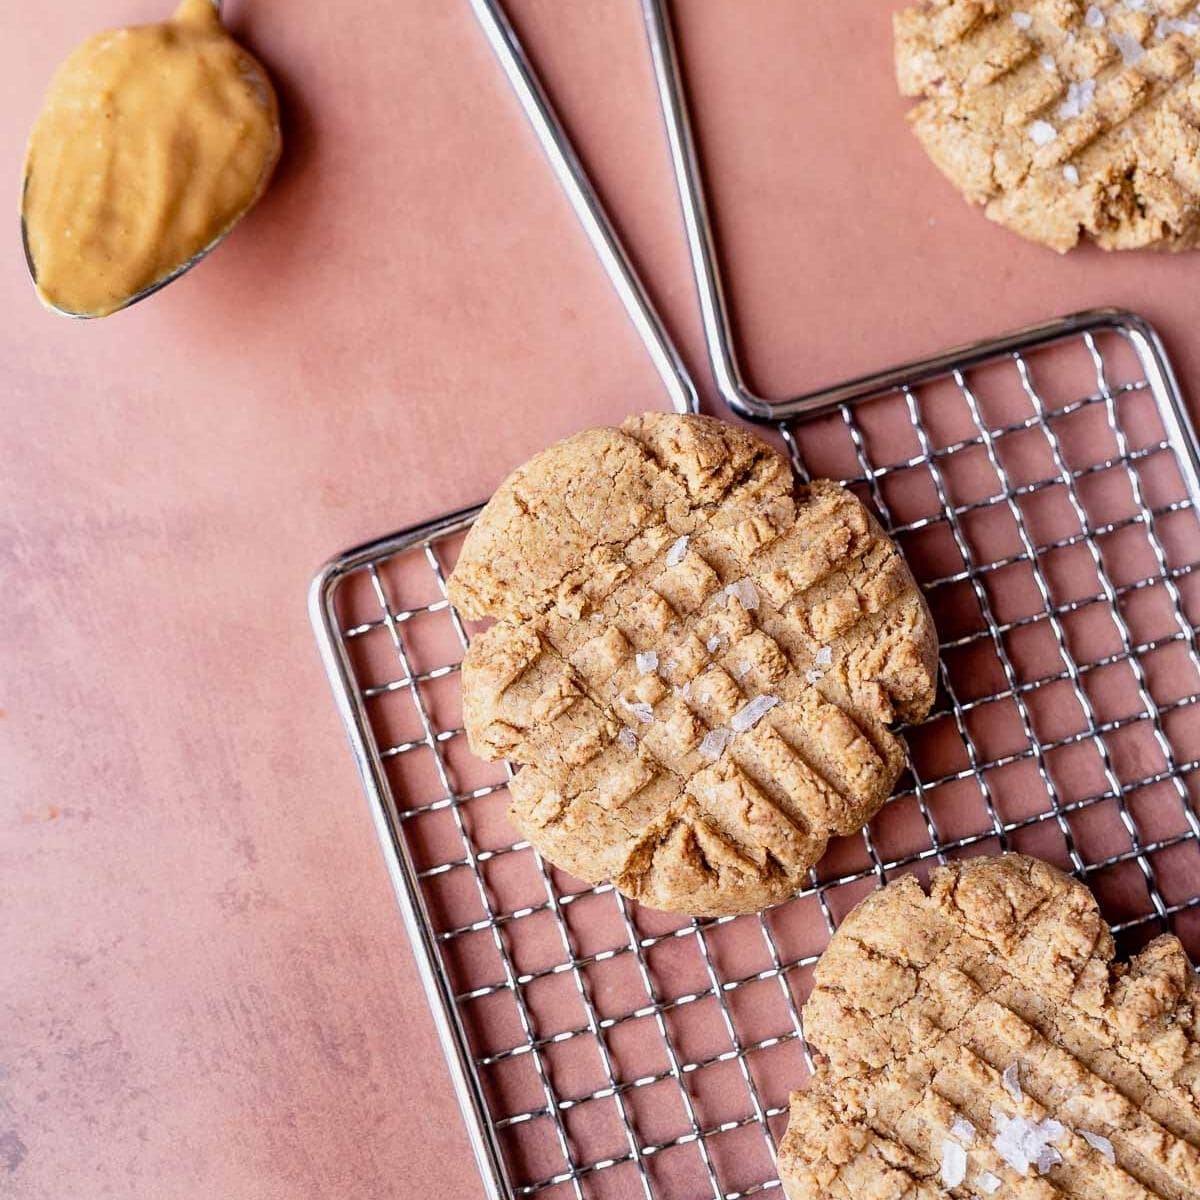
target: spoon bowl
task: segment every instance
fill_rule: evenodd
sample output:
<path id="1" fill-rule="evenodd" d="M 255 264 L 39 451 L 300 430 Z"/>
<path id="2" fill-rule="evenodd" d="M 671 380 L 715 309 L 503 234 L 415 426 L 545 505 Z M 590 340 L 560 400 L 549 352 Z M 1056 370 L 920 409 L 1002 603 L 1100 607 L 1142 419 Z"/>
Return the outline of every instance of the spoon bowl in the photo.
<path id="1" fill-rule="evenodd" d="M 282 148 L 275 94 L 264 68 L 226 33 L 220 21 L 220 0 L 183 0 L 168 21 L 100 34 L 83 43 L 59 68 L 31 136 L 22 182 L 21 233 L 27 268 L 43 305 L 62 315 L 83 319 L 106 316 L 141 301 L 187 273 L 220 244 L 263 195 Z"/>
<path id="2" fill-rule="evenodd" d="M 252 205 L 251 204 L 224 230 L 198 252 L 165 275 L 130 295 L 104 312 L 74 311 L 51 300 L 39 288 L 39 297 L 46 308 L 55 313 L 76 320 L 91 320 L 119 312 L 153 295 L 188 272 L 225 240 Z M 38 284 L 37 269 L 29 244 L 28 231 L 24 211 L 20 220 L 23 251 L 29 276 L 36 288 Z"/>

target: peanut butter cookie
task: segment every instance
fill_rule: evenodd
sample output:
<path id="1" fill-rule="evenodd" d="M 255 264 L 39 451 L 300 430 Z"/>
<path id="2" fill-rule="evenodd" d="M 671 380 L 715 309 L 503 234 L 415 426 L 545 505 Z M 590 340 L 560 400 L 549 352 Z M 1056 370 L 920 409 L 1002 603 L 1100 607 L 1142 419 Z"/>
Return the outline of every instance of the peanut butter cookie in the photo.
<path id="1" fill-rule="evenodd" d="M 925 602 L 896 548 L 854 495 L 823 480 L 798 488 L 782 456 L 752 436 L 710 418 L 655 414 L 573 436 L 540 454 L 506 480 L 474 524 L 449 584 L 451 601 L 469 618 L 496 617 L 496 623 L 473 641 L 463 666 L 465 724 L 476 754 L 526 764 L 511 783 L 512 822 L 550 861 L 591 882 L 610 880 L 623 892 L 656 908 L 711 915 L 758 910 L 795 892 L 832 835 L 856 831 L 886 800 L 904 763 L 903 749 L 888 724 L 922 719 L 935 691 L 936 639 Z"/>
<path id="2" fill-rule="evenodd" d="M 1200 984 L 1175 936 L 1159 936 L 1127 964 L 1113 962 L 1114 942 L 1088 889 L 1047 864 L 1017 854 L 958 862 L 934 872 L 928 895 L 914 877 L 903 878 L 864 900 L 842 924 L 816 967 L 816 986 L 804 1009 L 806 1037 L 821 1053 L 808 1089 L 792 1096 L 790 1122 L 779 1153 L 780 1174 L 789 1200 L 864 1200 L 868 1197 L 995 1197 L 1195 1200 L 1200 1190 Z"/>
<path id="3" fill-rule="evenodd" d="M 926 0 L 895 15 L 897 80 L 904 95 L 923 98 L 909 116 L 915 133 L 934 163 L 971 202 L 984 205 L 988 217 L 1024 236 L 1064 253 L 1086 236 L 1105 249 L 1190 249 L 1200 240 L 1200 79 L 1195 68 L 1200 46 L 1200 15 L 1193 0 Z"/>

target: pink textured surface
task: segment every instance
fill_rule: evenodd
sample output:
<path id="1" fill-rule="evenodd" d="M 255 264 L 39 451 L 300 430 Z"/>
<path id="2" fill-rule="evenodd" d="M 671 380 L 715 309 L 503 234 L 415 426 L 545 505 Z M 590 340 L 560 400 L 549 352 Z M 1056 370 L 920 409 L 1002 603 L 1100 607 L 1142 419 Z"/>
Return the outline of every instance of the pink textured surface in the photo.
<path id="1" fill-rule="evenodd" d="M 285 161 L 272 192 L 232 240 L 189 277 L 146 304 L 101 324 L 69 324 L 40 310 L 26 281 L 16 232 L 0 240 L 4 438 L 0 442 L 0 656 L 0 1191 L 22 1198 L 477 1194 L 478 1185 L 352 766 L 312 646 L 302 599 L 312 570 L 335 549 L 482 497 L 510 466 L 561 433 L 661 403 L 661 391 L 460 0 L 347 7 L 233 0 L 229 21 L 275 72 L 287 116 Z M 887 8 L 872 0 L 827 5 L 683 4 L 683 42 L 750 374 L 767 393 L 815 384 L 1058 312 L 1103 302 L 1135 306 L 1161 326 L 1188 387 L 1199 378 L 1193 258 L 1053 256 L 992 227 L 940 181 L 907 133 L 890 74 Z M 671 324 L 698 368 L 697 321 L 638 15 L 632 0 L 577 5 L 521 0 L 514 11 Z M 0 152 L 14 188 L 25 136 L 54 65 L 95 27 L 162 16 L 149 0 L 6 2 Z"/>

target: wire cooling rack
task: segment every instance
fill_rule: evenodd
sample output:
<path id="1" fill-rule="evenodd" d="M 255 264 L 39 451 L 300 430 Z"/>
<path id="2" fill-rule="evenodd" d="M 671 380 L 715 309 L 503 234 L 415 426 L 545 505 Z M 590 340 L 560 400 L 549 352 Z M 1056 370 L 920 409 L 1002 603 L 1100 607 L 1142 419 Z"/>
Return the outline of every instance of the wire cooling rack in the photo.
<path id="1" fill-rule="evenodd" d="M 804 1083 L 811 1063 L 800 1016 L 815 961 L 845 912 L 883 881 L 958 856 L 1009 849 L 1030 852 L 1073 871 L 1093 888 L 1125 952 L 1167 928 L 1200 950 L 1200 825 L 1193 797 L 1200 761 L 1200 656 L 1193 627 L 1200 612 L 1197 445 L 1154 331 L 1132 315 L 1100 312 L 964 349 L 960 364 L 918 364 L 888 391 L 778 426 L 799 473 L 842 479 L 870 504 L 902 547 L 932 606 L 941 640 L 941 681 L 934 713 L 904 732 L 911 764 L 894 797 L 861 835 L 834 842 L 798 897 L 760 915 L 698 922 L 643 910 L 607 886 L 589 887 L 545 864 L 505 821 L 507 771 L 472 758 L 462 728 L 458 670 L 469 632 L 444 594 L 472 509 L 375 542 L 335 560 L 313 581 L 312 620 L 363 778 L 489 1196 L 735 1198 L 778 1188 L 773 1149 L 785 1125 L 788 1092 Z"/>

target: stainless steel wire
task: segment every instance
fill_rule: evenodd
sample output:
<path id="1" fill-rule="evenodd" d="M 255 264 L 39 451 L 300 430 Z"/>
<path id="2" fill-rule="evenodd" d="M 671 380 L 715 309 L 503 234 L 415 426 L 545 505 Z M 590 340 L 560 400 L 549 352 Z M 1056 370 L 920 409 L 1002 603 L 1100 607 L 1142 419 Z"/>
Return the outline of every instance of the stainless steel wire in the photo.
<path id="1" fill-rule="evenodd" d="M 629 316 L 667 390 L 673 409 L 680 412 L 697 412 L 699 405 L 693 381 L 674 343 L 661 320 L 563 126 L 548 99 L 521 43 L 499 0 L 470 0 L 473 11 L 531 126 L 556 177 Z"/>
<path id="2" fill-rule="evenodd" d="M 1162 530 L 1163 521 L 1194 518 L 1198 497 L 1186 466 L 1193 442 L 1177 444 L 1170 432 L 1188 429 L 1178 391 L 1162 389 L 1170 371 L 1143 322 L 1107 313 L 1060 323 L 1061 350 L 1084 347 L 1096 374 L 1086 394 L 1053 403 L 1036 386 L 1038 354 L 1056 353 L 1042 332 L 1027 352 L 1006 339 L 972 348 L 973 364 L 1010 367 L 1028 399 L 1028 416 L 993 426 L 987 418 L 987 383 L 974 384 L 971 370 L 951 371 L 935 398 L 918 382 L 878 399 L 831 406 L 789 426 L 800 459 L 827 451 L 834 427 L 847 440 L 855 467 L 845 482 L 860 489 L 896 537 L 945 531 L 962 565 L 921 579 L 931 600 L 964 587 L 978 605 L 978 627 L 948 634 L 942 644 L 942 685 L 934 714 L 910 738 L 943 721 L 961 748 L 961 764 L 935 771 L 914 747 L 909 780 L 861 836 L 862 855 L 839 870 L 816 869 L 799 902 L 815 903 L 810 920 L 827 938 L 844 912 L 846 889 L 877 886 L 900 871 L 981 849 L 1013 847 L 1029 832 L 1058 831 L 1065 864 L 1089 882 L 1131 866 L 1145 882 L 1143 908 L 1112 914 L 1118 934 L 1165 928 L 1200 904 L 1200 876 L 1187 895 L 1162 893 L 1156 859 L 1182 847 L 1200 848 L 1200 825 L 1188 785 L 1200 765 L 1200 737 L 1173 730 L 1170 720 L 1200 700 L 1200 668 L 1185 586 L 1200 565 L 1200 554 L 1179 562 Z M 468 633 L 443 595 L 447 556 L 475 514 L 468 510 L 342 555 L 316 578 L 311 596 L 313 622 L 369 797 L 490 1196 L 591 1195 L 600 1175 L 628 1168 L 630 1192 L 655 1196 L 658 1165 L 667 1154 L 694 1153 L 700 1195 L 739 1197 L 778 1186 L 773 1174 L 735 1182 L 717 1150 L 721 1137 L 758 1130 L 772 1151 L 784 1104 L 763 1092 L 755 1066 L 796 1046 L 806 1053 L 800 1010 L 803 977 L 819 956 L 779 942 L 792 930 L 785 914 L 691 922 L 647 934 L 636 910 L 608 887 L 571 889 L 520 840 L 482 844 L 471 820 L 472 807 L 500 798 L 505 780 L 460 786 L 450 752 L 463 735 L 458 714 L 424 699 L 427 691 L 454 680 Z M 863 418 L 875 403 L 904 405 L 921 453 L 881 464 Z M 958 503 L 946 475 L 958 452 L 980 451 L 999 484 L 993 495 Z M 572 1131 L 571 1119 L 602 1104 L 612 1106 L 623 1143 L 597 1158 Z M 1116 665 L 1132 673 L 1137 710 L 1108 717 L 1098 712 L 1091 677 Z M 1052 489 L 1075 513 L 1076 531 L 1040 542 L 1023 505 Z M 587 1044 L 597 1049 L 598 1084 L 578 1095 L 563 1087 L 552 1059 L 562 1048 Z M 1101 785 L 1084 796 L 1061 791 L 1054 755 L 1080 746 L 1094 751 Z M 537 1099 L 511 1110 L 486 1087 L 487 1073 L 524 1061 L 533 1064 Z M 1131 480 L 1132 509 L 1115 519 L 1095 520 L 1083 486 L 1113 472 Z M 1076 822 L 1111 805 L 1127 835 L 1126 846 L 1098 857 L 1079 841 Z M 968 521 L 987 512 L 1005 512 L 1018 534 L 1014 552 L 996 560 L 982 555 Z M 648 1137 L 640 1119 L 640 1095 L 666 1086 L 679 1098 L 679 1127 L 667 1138 Z M 1015 479 L 1004 448 L 1032 431 L 1045 440 L 1054 472 L 1032 481 Z M 1068 688 L 1082 714 L 1075 726 L 1047 737 L 1032 703 L 1051 684 Z M 734 1001 L 764 984 L 775 989 L 782 1016 L 766 1037 L 747 1033 Z M 530 998 L 545 981 L 568 980 L 580 1005 L 576 1019 L 543 1026 Z M 1063 600 L 1049 574 L 1054 554 L 1085 553 L 1099 587 Z M 714 1121 L 692 1089 L 697 1078 L 732 1067 L 742 1101 Z M 664 1053 L 649 1069 L 631 1074 L 619 1061 L 621 1032 L 649 1021 Z M 1097 656 L 1077 653 L 1070 621 L 1101 610 L 1111 618 L 1120 646 Z M 468 880 L 480 899 L 471 920 L 443 920 L 429 903 L 429 891 L 452 879 Z M 1002 771 L 1031 764 L 1046 796 L 1033 813 L 1006 812 Z M 1026 570 L 1036 586 L 1036 605 L 1005 618 L 994 607 L 998 571 Z M 1183 694 L 1162 696 L 1146 663 L 1164 649 L 1181 652 L 1195 670 Z M 708 1006 L 724 1048 L 689 1056 L 673 1023 Z M 954 654 L 987 652 L 1000 669 L 997 686 L 963 698 Z M 940 799 L 963 783 L 979 789 L 978 827 L 952 836 L 938 826 L 952 808 Z M 518 904 L 493 893 L 487 874 L 506 863 L 531 864 L 538 893 Z M 1008 703 L 1018 714 L 1022 743 L 998 751 L 978 742 L 990 706 Z M 1059 658 L 1032 673 L 1014 657 L 1010 639 L 1034 627 L 1048 630 Z M 1072 420 L 1100 416 L 1117 452 L 1081 464 L 1072 434 Z M 1114 742 L 1127 732 L 1146 730 L 1162 759 L 1139 774 L 1114 761 Z M 481 1049 L 473 1011 L 497 1000 L 516 1015 L 507 1043 Z M 1145 537 L 1154 569 L 1130 578 L 1114 576 L 1115 541 L 1132 530 Z M 461 980 L 454 951 L 478 935 L 489 940 L 498 969 L 493 978 Z M 924 408 L 949 405 L 947 383 L 974 433 L 937 445 Z M 693 990 L 678 995 L 655 955 L 671 948 L 689 947 L 702 971 Z M 898 475 L 926 472 L 937 501 L 922 515 L 885 493 Z M 439 813 L 450 821 L 455 841 L 430 863 L 418 859 L 419 822 Z M 1150 592 L 1163 601 L 1174 627 L 1139 636 L 1128 606 Z M 396 670 L 380 681 L 356 662 L 356 646 L 382 637 L 394 648 Z M 413 736 L 387 741 L 374 705 L 410 703 L 418 719 Z M 1145 799 L 1164 787 L 1181 820 L 1167 835 L 1143 829 Z M 761 947 L 761 965 L 744 975 L 727 970 L 713 937 Z M 417 604 L 387 581 L 394 563 L 430 576 L 436 595 Z M 559 1165 L 539 1175 L 522 1164 L 519 1146 L 545 1129 Z M 433 795 L 409 794 L 393 765 L 431 755 Z M 556 948 L 545 965 L 521 965 L 523 940 L 541 920 L 554 935 Z M 889 822 L 906 801 L 915 807 L 923 844 L 897 850 Z M 349 619 L 338 597 L 348 584 L 366 577 L 379 611 Z M 633 969 L 615 1012 L 610 987 L 602 1004 L 591 973 L 623 963 Z M 1125 406 L 1150 402 L 1162 428 L 1135 443 L 1126 429 Z M 616 920 L 598 949 L 579 913 L 603 897 Z M 1170 464 L 1178 469 L 1178 494 L 1151 505 L 1142 481 Z M 1140 378 L 1110 384 L 1108 356 L 1121 344 L 1137 354 Z M 422 624 L 445 624 L 453 633 L 452 649 L 435 660 L 420 648 Z"/>
<path id="3" fill-rule="evenodd" d="M 776 425 L 799 475 L 835 475 L 859 491 L 898 540 L 941 536 L 953 553 L 917 575 L 931 602 L 977 615 L 942 630 L 939 698 L 924 725 L 907 730 L 911 769 L 880 816 L 818 863 L 797 900 L 756 917 L 685 921 L 661 928 L 607 885 L 580 888 L 490 819 L 512 772 L 482 779 L 462 760 L 462 714 L 452 694 L 469 632 L 444 595 L 447 567 L 477 508 L 454 513 L 338 556 L 312 582 L 309 613 L 361 777 L 488 1197 L 626 1195 L 740 1198 L 778 1189 L 773 1156 L 789 1087 L 813 1064 L 800 1011 L 808 974 L 851 902 L 899 873 L 979 851 L 1025 847 L 1030 837 L 1095 887 L 1130 868 L 1142 882 L 1142 900 L 1105 913 L 1126 941 L 1186 922 L 1200 906 L 1200 824 L 1188 785 L 1200 767 L 1200 729 L 1181 721 L 1200 698 L 1200 664 L 1190 583 L 1200 565 L 1200 452 L 1167 357 L 1153 329 L 1134 314 L 1105 310 L 1065 317 L 783 402 L 753 396 L 739 375 L 665 1 L 642 0 L 715 379 L 731 410 Z M 696 392 L 497 0 L 470 2 L 561 184 L 663 379 L 672 408 L 695 412 Z M 1082 349 L 1093 370 L 1069 395 L 1050 398 L 1036 383 L 1044 357 Z M 1022 414 L 990 420 L 988 370 L 1011 371 L 1026 401 Z M 916 451 L 899 457 L 872 432 L 873 413 L 889 404 L 908 420 Z M 1110 670 L 1128 671 L 1137 705 L 1113 715 L 1099 708 L 1098 688 Z M 1116 474 L 1126 479 L 1130 501 L 1121 512 L 1093 512 L 1086 490 Z M 1055 584 L 1054 563 L 1077 552 L 1086 556 L 1095 584 L 1063 595 Z M 1039 538 L 1027 507 L 1057 498 L 1074 517 L 1071 529 Z M 996 486 L 961 499 L 954 486 L 960 462 L 980 455 Z M 1006 449 L 1028 435 L 1041 439 L 1050 464 L 1039 472 L 1016 472 Z M 1163 888 L 1156 860 L 1182 851 L 1197 856 L 1188 887 Z M 1049 729 L 1039 702 L 1056 687 L 1074 700 L 1079 718 Z M 1061 755 L 1091 753 L 1098 780 L 1081 790 L 1056 766 Z M 1117 642 L 1081 651 L 1075 624 L 1106 614 Z M 975 522 L 1000 515 L 1015 532 L 1015 543 L 1000 553 L 975 534 Z M 1126 844 L 1097 852 L 1087 822 L 1114 812 Z M 1112 448 L 1081 454 L 1073 423 L 1101 418 Z M 1167 688 L 1152 667 L 1157 656 L 1183 652 L 1188 686 Z M 1003 605 L 1012 571 L 1026 572 L 1036 599 L 1014 614 Z M 1014 809 L 1008 772 L 1032 769 L 1037 803 Z M 1047 629 L 1054 658 L 1031 667 L 1017 643 Z M 1142 626 L 1136 608 L 1147 598 L 1166 605 L 1170 627 Z M 1123 570 L 1122 538 L 1145 538 L 1147 564 Z M 1157 424 L 1151 435 L 1132 427 L 1136 406 L 1148 401 Z M 1120 740 L 1146 731 L 1156 752 L 1125 753 Z M 920 475 L 933 499 L 914 504 L 902 485 Z M 939 436 L 946 409 L 956 410 L 968 432 Z M 585 1084 L 561 1055 L 592 1054 Z M 546 1008 L 543 992 L 561 981 L 568 997 L 557 1010 Z M 992 731 L 1007 715 L 1020 733 L 998 744 Z M 1115 380 L 1121 350 L 1133 355 L 1138 371 Z M 842 471 L 821 465 L 835 442 L 844 450 Z M 702 1019 L 712 1037 L 697 1048 L 690 1028 Z M 958 666 L 983 655 L 992 675 Z M 525 1085 L 512 1093 L 506 1073 L 521 1068 Z M 716 1102 L 706 1081 L 728 1070 Z M 1190 536 L 1172 538 L 1167 525 L 1182 519 Z M 1147 475 L 1179 482 L 1146 491 Z M 976 799 L 974 824 L 961 820 Z"/>

